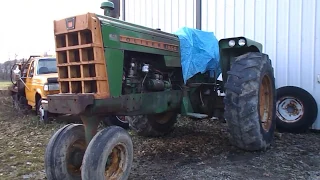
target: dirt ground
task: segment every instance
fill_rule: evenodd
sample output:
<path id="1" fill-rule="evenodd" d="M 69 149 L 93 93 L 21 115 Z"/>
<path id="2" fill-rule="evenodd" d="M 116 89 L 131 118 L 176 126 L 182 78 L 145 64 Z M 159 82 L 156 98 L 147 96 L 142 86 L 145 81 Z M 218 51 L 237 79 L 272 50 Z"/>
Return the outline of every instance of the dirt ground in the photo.
<path id="1" fill-rule="evenodd" d="M 135 180 L 150 179 L 164 180 L 183 179 L 199 179 L 203 180 L 222 179 L 275 179 L 279 180 L 284 179 L 320 179 L 320 172 L 319 168 L 320 164 L 320 134 L 312 133 L 298 135 L 277 133 L 275 137 L 275 143 L 271 148 L 265 152 L 244 152 L 232 146 L 228 139 L 228 134 L 226 130 L 226 124 L 213 120 L 203 120 L 199 121 L 182 118 L 180 118 L 173 133 L 166 137 L 158 138 L 144 138 L 136 136 L 131 132 L 134 144 L 134 162 L 130 178 Z M 1 107 L 0 114 L 0 179 L 46 179 L 43 164 L 45 147 L 51 136 L 62 124 L 40 125 L 33 115 L 23 116 L 17 112 L 13 112 L 11 107 L 10 99 L 1 97 L 0 102 Z"/>

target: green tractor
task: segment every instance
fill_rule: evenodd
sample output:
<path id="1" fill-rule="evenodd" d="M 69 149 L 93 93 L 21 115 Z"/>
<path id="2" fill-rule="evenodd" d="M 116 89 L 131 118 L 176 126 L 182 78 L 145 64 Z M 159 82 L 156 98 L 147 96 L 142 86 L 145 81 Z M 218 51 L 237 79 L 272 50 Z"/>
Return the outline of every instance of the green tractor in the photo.
<path id="1" fill-rule="evenodd" d="M 83 124 L 69 124 L 60 129 L 53 135 L 48 144 L 45 155 L 45 168 L 48 179 L 125 179 L 129 177 L 133 160 L 133 144 L 129 135 L 126 130 L 118 126 L 109 126 L 98 132 L 99 123 L 107 116 L 127 116 L 129 120 L 130 127 L 140 135 L 150 137 L 163 136 L 171 132 L 177 120 L 178 114 L 196 118 L 209 118 L 215 116 L 216 112 L 222 111 L 229 128 L 231 137 L 230 141 L 237 147 L 249 151 L 265 150 L 272 144 L 275 128 L 275 82 L 273 68 L 268 55 L 262 53 L 262 44 L 243 37 L 236 37 L 217 41 L 219 56 L 218 63 L 221 68 L 222 80 L 217 79 L 218 71 L 211 71 L 199 72 L 186 79 L 184 75 L 183 62 L 182 50 L 182 41 L 178 35 L 164 32 L 158 29 L 153 29 L 122 21 L 110 15 L 115 5 L 110 1 L 102 3 L 101 7 L 104 11 L 104 15 L 89 13 L 55 21 L 54 26 L 60 93 L 48 96 L 47 110 L 52 113 L 73 114 L 81 117 Z M 226 96 L 220 96 L 218 92 L 223 92 Z"/>

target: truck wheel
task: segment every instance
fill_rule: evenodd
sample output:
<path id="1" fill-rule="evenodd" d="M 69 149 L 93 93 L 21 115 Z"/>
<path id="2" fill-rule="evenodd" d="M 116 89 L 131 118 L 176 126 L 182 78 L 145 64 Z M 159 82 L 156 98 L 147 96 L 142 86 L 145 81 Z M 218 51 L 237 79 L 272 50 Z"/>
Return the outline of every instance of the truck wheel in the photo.
<path id="1" fill-rule="evenodd" d="M 239 148 L 250 151 L 265 150 L 269 147 L 273 140 L 276 122 L 275 120 L 276 110 L 276 99 L 275 82 L 273 70 L 270 59 L 267 54 L 253 52 L 242 55 L 236 58 L 230 69 L 225 87 L 225 93 L 226 95 L 224 99 L 225 107 L 225 117 L 231 136 L 231 143 Z"/>
<path id="2" fill-rule="evenodd" d="M 174 125 L 177 121 L 177 113 L 175 112 L 166 112 L 164 113 L 148 115 L 143 115 L 130 117 L 129 120 L 130 127 L 139 135 L 148 137 L 154 137 L 163 136 L 171 132 L 172 132 Z"/>
<path id="3" fill-rule="evenodd" d="M 60 129 L 53 135 L 48 144 L 46 149 L 45 156 L 45 168 L 47 179 L 50 180 L 66 179 L 75 180 L 81 180 L 81 174 L 80 170 L 83 156 L 85 152 L 86 148 L 85 134 L 83 125 L 77 124 L 68 124 Z"/>
<path id="4" fill-rule="evenodd" d="M 119 126 L 125 129 L 129 129 L 129 124 L 128 120 L 129 116 L 109 116 L 105 118 L 102 121 L 105 126 L 110 126 L 114 125 Z"/>
<path id="5" fill-rule="evenodd" d="M 48 111 L 45 111 L 43 107 L 42 106 L 42 102 L 41 104 L 42 99 L 40 98 L 41 99 L 37 102 L 36 107 L 36 111 L 38 118 L 39 116 L 39 121 L 45 123 L 43 124 L 48 124 L 49 122 Z"/>
<path id="6" fill-rule="evenodd" d="M 83 159 L 82 170 L 81 175 L 83 180 L 100 179 L 128 179 L 130 173 L 133 160 L 133 144 L 131 139 L 127 131 L 120 127 L 116 126 L 111 126 L 102 130 L 96 134 L 90 142 L 86 151 Z"/>
<path id="7" fill-rule="evenodd" d="M 286 86 L 277 89 L 277 116 L 276 120 L 278 125 L 276 126 L 279 131 L 294 133 L 301 133 L 307 131 L 309 128 L 315 121 L 317 117 L 318 113 L 318 109 L 317 104 L 315 100 L 311 94 L 307 91 L 301 88 L 292 86 Z"/>

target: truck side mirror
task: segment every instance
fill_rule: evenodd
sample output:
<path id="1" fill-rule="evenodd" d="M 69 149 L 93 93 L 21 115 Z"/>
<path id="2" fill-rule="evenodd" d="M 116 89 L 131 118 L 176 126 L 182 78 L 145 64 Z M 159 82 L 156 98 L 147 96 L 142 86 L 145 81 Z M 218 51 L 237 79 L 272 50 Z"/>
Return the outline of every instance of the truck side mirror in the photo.
<path id="1" fill-rule="evenodd" d="M 21 72 L 18 66 L 17 65 L 15 70 L 13 70 L 13 72 L 14 74 L 20 76 L 20 72 Z"/>

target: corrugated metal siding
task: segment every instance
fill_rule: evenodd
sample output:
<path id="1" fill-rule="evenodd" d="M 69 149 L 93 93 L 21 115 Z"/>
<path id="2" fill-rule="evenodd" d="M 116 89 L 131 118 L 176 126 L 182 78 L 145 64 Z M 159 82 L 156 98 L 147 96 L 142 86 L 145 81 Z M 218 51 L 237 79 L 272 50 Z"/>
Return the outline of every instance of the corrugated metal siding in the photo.
<path id="1" fill-rule="evenodd" d="M 196 28 L 195 13 L 195 0 L 125 0 L 125 19 L 126 21 L 138 24 L 152 28 L 161 28 L 162 31 L 173 32 L 184 26 L 192 27 Z"/>
<path id="2" fill-rule="evenodd" d="M 315 18 L 316 26 L 315 24 L 314 49 L 315 50 L 314 57 L 314 65 L 313 70 L 316 74 L 319 79 L 316 78 L 314 86 L 314 90 L 313 95 L 316 99 L 318 104 L 318 109 L 320 109 L 320 21 L 320 2 L 315 0 L 316 2 L 316 14 Z M 314 125 L 315 130 L 320 128 L 320 111 L 318 111 L 318 116 L 317 120 Z"/>
<path id="3" fill-rule="evenodd" d="M 319 35 L 320 30 L 319 23 L 320 2 L 316 0 L 226 0 L 203 0 L 202 9 L 202 29 L 215 32 L 218 39 L 235 36 L 244 36 L 262 43 L 264 48 L 263 51 L 268 54 L 272 60 L 275 69 L 276 83 L 277 87 L 291 85 L 301 87 L 310 92 L 318 102 L 320 108 L 320 85 L 317 81 L 316 77 L 320 72 L 320 45 Z M 320 112 L 313 128 L 320 129 Z"/>
<path id="4" fill-rule="evenodd" d="M 218 39 L 236 36 L 244 36 L 262 43 L 264 48 L 263 52 L 269 54 L 275 68 L 276 86 L 279 87 L 290 85 L 301 87 L 310 92 L 318 102 L 320 108 L 320 84 L 317 80 L 317 75 L 320 75 L 320 3 L 315 0 L 202 0 L 202 30 L 213 31 Z M 154 28 L 158 28 L 171 33 L 184 26 L 196 28 L 195 15 L 195 0 L 126 0 L 126 20 L 135 23 Z M 320 129 L 320 112 L 313 128 Z"/>

